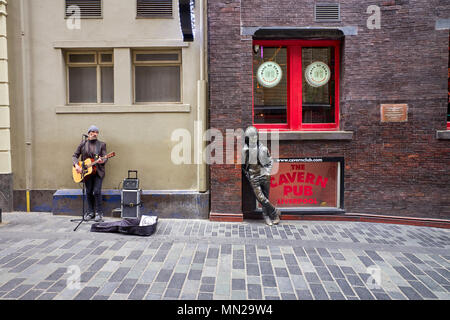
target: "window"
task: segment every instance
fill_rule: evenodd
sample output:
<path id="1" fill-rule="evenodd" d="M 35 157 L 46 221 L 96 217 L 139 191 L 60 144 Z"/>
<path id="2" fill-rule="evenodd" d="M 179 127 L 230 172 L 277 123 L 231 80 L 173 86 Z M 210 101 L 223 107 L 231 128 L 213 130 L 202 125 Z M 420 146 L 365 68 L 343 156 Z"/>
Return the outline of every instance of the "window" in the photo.
<path id="1" fill-rule="evenodd" d="M 339 41 L 333 40 L 324 41 L 306 40 L 287 40 L 283 41 L 267 40 L 254 40 L 253 45 L 253 124 L 261 129 L 301 130 L 335 130 L 339 128 Z"/>
<path id="2" fill-rule="evenodd" d="M 137 0 L 137 17 L 142 18 L 172 18 L 172 0 Z"/>
<path id="3" fill-rule="evenodd" d="M 82 51 L 78 52 L 67 52 L 66 54 L 68 103 L 114 103 L 114 82 L 113 59 L 113 53 L 108 51 L 91 51 L 87 52 Z"/>
<path id="4" fill-rule="evenodd" d="M 135 103 L 158 102 L 181 102 L 181 53 L 178 51 L 137 51 L 133 53 L 134 77 L 134 97 Z"/>
<path id="5" fill-rule="evenodd" d="M 73 17 L 74 14 L 78 15 L 82 18 L 102 18 L 102 4 L 101 0 L 66 0 L 65 4 L 66 12 L 66 18 Z"/>

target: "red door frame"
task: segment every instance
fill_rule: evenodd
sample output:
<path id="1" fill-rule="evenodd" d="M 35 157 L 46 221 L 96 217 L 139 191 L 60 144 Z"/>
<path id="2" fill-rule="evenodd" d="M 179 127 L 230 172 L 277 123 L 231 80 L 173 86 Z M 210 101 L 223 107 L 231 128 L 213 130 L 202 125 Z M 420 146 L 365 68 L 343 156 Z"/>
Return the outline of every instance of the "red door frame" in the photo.
<path id="1" fill-rule="evenodd" d="M 287 69 L 288 76 L 287 109 L 287 124 L 262 124 L 252 123 L 256 128 L 264 130 L 271 130 L 276 129 L 282 131 L 326 131 L 339 130 L 339 90 L 340 58 L 340 40 L 254 40 L 252 45 L 269 46 L 273 47 L 282 46 L 287 47 L 287 61 L 289 61 L 289 65 Z M 294 70 L 301 70 L 302 63 L 301 56 L 301 47 L 310 47 L 334 47 L 335 68 L 334 72 L 335 90 L 335 123 L 302 123 L 302 114 L 301 110 L 302 104 L 302 90 L 297 88 L 302 88 L 302 72 L 294 72 Z M 254 96 L 252 98 L 252 121 L 254 121 Z M 252 96 L 253 92 L 254 88 L 252 88 Z"/>

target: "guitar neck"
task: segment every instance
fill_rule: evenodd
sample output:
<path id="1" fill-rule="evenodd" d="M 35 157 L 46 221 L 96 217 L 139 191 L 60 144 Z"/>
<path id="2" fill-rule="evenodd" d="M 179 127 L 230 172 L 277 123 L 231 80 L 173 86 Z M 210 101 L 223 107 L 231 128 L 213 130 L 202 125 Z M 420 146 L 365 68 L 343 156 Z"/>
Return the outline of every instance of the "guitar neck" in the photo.
<path id="1" fill-rule="evenodd" d="M 106 160 L 107 159 L 115 156 L 115 152 L 111 152 L 113 153 L 110 153 L 102 157 L 98 157 L 100 158 L 94 161 L 89 164 L 85 165 L 86 168 L 89 168 L 95 165 L 100 161 L 102 160 Z"/>

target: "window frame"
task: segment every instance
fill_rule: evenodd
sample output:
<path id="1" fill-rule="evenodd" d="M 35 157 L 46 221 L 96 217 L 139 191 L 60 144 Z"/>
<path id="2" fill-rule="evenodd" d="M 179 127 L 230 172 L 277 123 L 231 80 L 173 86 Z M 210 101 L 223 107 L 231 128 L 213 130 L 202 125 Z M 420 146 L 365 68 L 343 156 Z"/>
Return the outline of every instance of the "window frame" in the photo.
<path id="1" fill-rule="evenodd" d="M 92 105 L 101 104 L 103 105 L 114 104 L 114 101 L 110 102 L 102 102 L 102 94 L 101 71 L 101 67 L 113 67 L 114 71 L 114 52 L 110 50 L 89 50 L 84 51 L 66 51 L 65 54 L 66 76 L 66 105 Z M 96 73 L 97 93 L 96 102 L 70 102 L 69 68 L 82 67 L 93 67 L 96 66 Z M 93 54 L 95 58 L 95 62 L 70 62 L 70 55 L 80 55 L 83 54 Z M 101 58 L 102 54 L 112 54 L 112 62 L 103 62 Z"/>
<path id="2" fill-rule="evenodd" d="M 183 102 L 183 84 L 182 80 L 183 78 L 182 71 L 183 73 L 182 62 L 182 51 L 178 49 L 163 49 L 159 50 L 132 50 L 132 78 L 133 104 L 139 105 L 160 104 L 175 104 Z M 136 101 L 136 66 L 178 66 L 180 71 L 179 73 L 180 75 L 179 81 L 180 85 L 180 97 L 179 101 L 155 101 L 147 102 L 143 101 L 139 102 Z M 174 53 L 178 54 L 178 60 L 147 61 L 136 61 L 136 54 L 174 54 Z"/>
<path id="3" fill-rule="evenodd" d="M 288 75 L 287 104 L 287 120 L 286 124 L 263 124 L 254 122 L 254 82 L 255 70 L 252 62 L 252 123 L 256 128 L 264 130 L 297 131 L 335 131 L 339 130 L 340 116 L 339 100 L 340 70 L 340 52 L 341 40 L 253 40 L 252 47 L 256 45 L 276 47 L 281 46 L 286 47 L 288 66 L 287 71 Z M 293 72 L 302 67 L 302 47 L 334 47 L 334 59 L 335 63 L 334 70 L 335 92 L 335 123 L 302 123 L 302 72 Z M 301 88 L 296 91 L 295 88 Z"/>

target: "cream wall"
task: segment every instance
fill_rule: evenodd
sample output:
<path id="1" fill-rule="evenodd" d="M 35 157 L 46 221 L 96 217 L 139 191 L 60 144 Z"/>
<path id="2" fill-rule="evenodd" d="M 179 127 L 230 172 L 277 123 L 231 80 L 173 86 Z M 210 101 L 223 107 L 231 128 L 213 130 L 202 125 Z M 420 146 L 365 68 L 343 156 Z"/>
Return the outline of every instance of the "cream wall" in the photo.
<path id="1" fill-rule="evenodd" d="M 136 0 L 103 0 L 103 19 L 81 19 L 81 30 L 69 30 L 64 19 L 64 0 L 23 0 L 26 5 L 25 46 L 28 59 L 29 101 L 31 120 L 30 130 L 32 169 L 30 189 L 43 190 L 79 188 L 71 179 L 71 156 L 89 126 L 95 123 L 100 129 L 99 139 L 107 143 L 108 152 L 115 151 L 117 156 L 109 161 L 103 188 L 116 188 L 126 176 L 128 170 L 139 170 L 140 188 L 155 190 L 198 190 L 198 171 L 205 169 L 195 165 L 174 165 L 170 158 L 172 147 L 177 143 L 170 140 L 172 131 L 178 128 L 184 128 L 190 131 L 193 137 L 194 121 L 204 116 L 197 113 L 197 82 L 199 78 L 201 42 L 197 40 L 190 43 L 183 43 L 178 14 L 178 1 L 174 0 L 173 19 L 136 19 Z M 63 51 L 81 48 L 114 49 L 115 66 L 115 104 L 102 106 L 96 105 L 66 106 L 66 93 L 65 66 L 63 56 Z M 170 48 L 182 50 L 182 102 L 178 104 L 154 104 L 141 106 L 132 104 L 132 89 L 131 50 L 135 49 Z M 14 66 L 10 68 L 11 88 L 12 155 L 14 179 L 14 189 L 26 189 L 25 117 L 23 88 L 27 87 L 22 77 L 20 1 L 13 1 L 9 7 L 9 52 L 14 58 L 9 62 Z M 199 113 L 203 113 L 205 107 L 203 102 Z M 199 13 L 199 6 L 196 6 L 196 20 Z"/>
<path id="2" fill-rule="evenodd" d="M 9 96 L 8 87 L 9 89 L 8 66 L 7 41 L 7 2 L 3 0 L 0 0 L 0 174 L 8 174 L 12 173 L 11 160 L 10 124 Z"/>

